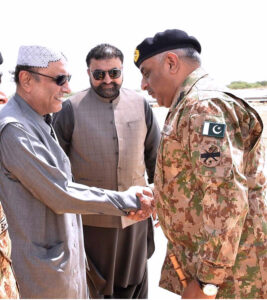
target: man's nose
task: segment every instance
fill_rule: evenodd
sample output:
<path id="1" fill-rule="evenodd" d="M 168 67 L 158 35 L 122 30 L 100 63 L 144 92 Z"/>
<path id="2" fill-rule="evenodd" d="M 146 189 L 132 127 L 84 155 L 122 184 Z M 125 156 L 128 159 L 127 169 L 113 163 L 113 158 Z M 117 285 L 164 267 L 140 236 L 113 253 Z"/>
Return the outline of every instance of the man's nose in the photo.
<path id="1" fill-rule="evenodd" d="M 108 71 L 107 73 L 106 71 L 105 76 L 103 80 L 106 84 L 108 84 L 112 82 L 112 79 L 110 77 Z"/>
<path id="2" fill-rule="evenodd" d="M 142 78 L 141 85 L 141 89 L 143 90 L 147 90 L 148 85 L 144 78 Z"/>
<path id="3" fill-rule="evenodd" d="M 70 86 L 68 81 L 66 81 L 62 86 L 62 92 L 67 94 L 71 93 L 71 91 Z"/>

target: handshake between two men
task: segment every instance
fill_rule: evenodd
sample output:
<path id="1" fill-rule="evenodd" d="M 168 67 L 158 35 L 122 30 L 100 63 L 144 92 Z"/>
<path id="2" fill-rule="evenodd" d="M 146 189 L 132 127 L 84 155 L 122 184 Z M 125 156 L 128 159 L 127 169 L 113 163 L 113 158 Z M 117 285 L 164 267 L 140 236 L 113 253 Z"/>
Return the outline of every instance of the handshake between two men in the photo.
<path id="1" fill-rule="evenodd" d="M 141 221 L 148 218 L 151 214 L 153 218 L 155 221 L 156 215 L 155 202 L 152 190 L 148 187 L 132 187 L 129 189 L 136 189 L 136 195 L 138 198 L 140 202 L 140 209 L 136 211 L 130 211 L 127 217 L 132 220 L 137 221 Z"/>

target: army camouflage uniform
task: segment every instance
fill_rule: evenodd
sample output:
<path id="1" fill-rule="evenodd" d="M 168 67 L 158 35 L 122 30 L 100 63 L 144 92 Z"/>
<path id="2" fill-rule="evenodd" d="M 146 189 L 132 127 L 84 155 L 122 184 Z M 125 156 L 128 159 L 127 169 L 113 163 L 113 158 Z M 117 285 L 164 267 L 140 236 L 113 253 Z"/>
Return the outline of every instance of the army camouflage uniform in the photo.
<path id="1" fill-rule="evenodd" d="M 19 295 L 16 281 L 11 263 L 10 257 L 11 253 L 11 243 L 8 232 L 7 227 L 8 227 L 6 219 L 1 203 L 0 204 L 0 299 L 18 299 Z"/>
<path id="2" fill-rule="evenodd" d="M 164 232 L 168 239 L 167 255 L 162 270 L 160 286 L 178 294 L 182 294 L 183 288 L 168 257 L 170 253 L 174 253 L 188 282 L 197 277 L 202 281 L 216 284 L 220 287 L 216 298 L 267 298 L 267 213 L 265 200 L 266 188 L 266 178 L 264 174 L 265 150 L 261 136 L 263 128 L 262 121 L 257 112 L 244 101 L 224 90 L 218 89 L 203 69 L 199 68 L 188 76 L 172 104 L 164 126 L 158 154 L 155 181 L 155 195 L 159 219 Z"/>

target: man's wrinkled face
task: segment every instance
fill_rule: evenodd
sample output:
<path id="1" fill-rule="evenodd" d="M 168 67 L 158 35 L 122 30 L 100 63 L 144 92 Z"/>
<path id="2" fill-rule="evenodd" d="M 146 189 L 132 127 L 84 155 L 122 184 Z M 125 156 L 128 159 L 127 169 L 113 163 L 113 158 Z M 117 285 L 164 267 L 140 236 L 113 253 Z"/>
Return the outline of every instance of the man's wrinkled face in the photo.
<path id="1" fill-rule="evenodd" d="M 103 59 L 97 60 L 95 59 L 91 59 L 89 67 L 87 71 L 90 79 L 91 86 L 94 90 L 99 96 L 113 100 L 119 95 L 119 91 L 121 87 L 123 81 L 122 72 L 122 61 L 118 58 L 112 58 L 110 59 Z"/>
<path id="2" fill-rule="evenodd" d="M 58 112 L 62 107 L 63 98 L 65 93 L 70 93 L 69 84 L 67 80 L 63 85 L 59 85 L 52 79 L 41 75 L 29 73 L 35 78 L 31 94 L 31 104 L 34 108 L 39 114 L 44 115 L 50 113 Z M 42 74 L 50 76 L 55 78 L 61 75 L 69 75 L 66 66 L 66 62 L 62 60 L 55 62 L 50 62 L 48 68 L 40 68 L 35 70 Z"/>
<path id="3" fill-rule="evenodd" d="M 163 55 L 160 59 L 157 55 L 143 61 L 140 66 L 140 70 L 142 75 L 141 88 L 147 91 L 149 95 L 156 99 L 160 106 L 170 107 L 171 104 L 176 91 L 172 83 L 171 78 L 169 72 L 169 67 Z"/>

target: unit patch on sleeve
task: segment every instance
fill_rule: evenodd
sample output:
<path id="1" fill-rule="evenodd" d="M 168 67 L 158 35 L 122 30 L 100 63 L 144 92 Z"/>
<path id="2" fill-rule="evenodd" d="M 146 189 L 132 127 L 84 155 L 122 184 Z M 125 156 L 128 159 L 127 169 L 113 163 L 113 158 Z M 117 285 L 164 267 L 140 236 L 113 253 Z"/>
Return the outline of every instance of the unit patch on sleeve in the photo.
<path id="1" fill-rule="evenodd" d="M 214 167 L 218 165 L 220 163 L 221 159 L 221 152 L 219 147 L 215 145 L 209 145 L 205 147 L 204 147 L 201 152 L 202 152 L 200 155 L 200 159 L 203 165 L 204 165 L 207 167 Z"/>
<path id="2" fill-rule="evenodd" d="M 221 123 L 217 123 L 205 121 L 203 127 L 203 129 L 202 134 L 206 136 L 214 137 L 219 138 L 223 138 L 225 133 L 226 124 Z"/>

